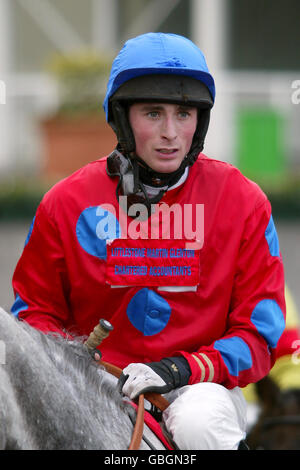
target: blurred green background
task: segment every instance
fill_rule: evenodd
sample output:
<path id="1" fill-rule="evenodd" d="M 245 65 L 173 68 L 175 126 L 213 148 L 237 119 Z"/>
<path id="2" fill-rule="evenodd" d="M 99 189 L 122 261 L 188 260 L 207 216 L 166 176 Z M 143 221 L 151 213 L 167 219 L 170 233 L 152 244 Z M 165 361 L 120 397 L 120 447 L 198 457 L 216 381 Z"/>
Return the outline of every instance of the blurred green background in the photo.
<path id="1" fill-rule="evenodd" d="M 273 207 L 273 215 L 279 229 L 279 238 L 284 257 L 288 282 L 300 307 L 299 286 L 300 240 L 300 4 L 298 0 L 177 0 L 0 0 L 0 286 L 0 305 L 8 306 L 11 297 L 10 280 L 14 267 L 21 252 L 27 231 L 38 204 L 45 191 L 58 181 L 86 163 L 109 153 L 115 144 L 114 134 L 104 120 L 102 103 L 111 62 L 126 40 L 136 35 L 151 31 L 171 32 L 185 35 L 191 39 L 203 50 L 210 70 L 216 80 L 216 102 L 213 110 L 204 152 L 210 157 L 230 162 L 259 184 L 269 197 Z"/>
<path id="2" fill-rule="evenodd" d="M 217 96 L 205 149 L 206 155 L 235 164 L 247 176 L 259 183 L 271 199 L 275 216 L 286 218 L 300 218 L 300 105 L 291 96 L 298 91 L 291 87 L 300 76 L 300 34 L 299 30 L 300 4 L 297 0 L 148 0 L 0 0 L 0 81 L 6 85 L 5 104 L 0 104 L 0 220 L 32 217 L 43 193 L 53 184 L 89 161 L 107 154 L 114 144 L 114 139 L 103 118 L 102 101 L 111 62 L 125 40 L 138 34 L 150 31 L 172 32 L 182 34 L 194 40 L 205 53 L 209 67 L 216 80 Z M 60 147 L 54 147 L 54 134 L 60 134 Z M 67 146 L 67 133 L 73 145 L 71 151 Z M 74 140 L 80 133 L 85 145 Z"/>

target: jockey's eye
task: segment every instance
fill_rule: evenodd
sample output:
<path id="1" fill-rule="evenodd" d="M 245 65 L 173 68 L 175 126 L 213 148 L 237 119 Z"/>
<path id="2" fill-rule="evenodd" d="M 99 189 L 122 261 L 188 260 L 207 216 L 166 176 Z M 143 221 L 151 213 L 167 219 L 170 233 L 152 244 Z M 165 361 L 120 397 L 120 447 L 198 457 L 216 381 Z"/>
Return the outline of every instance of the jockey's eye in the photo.
<path id="1" fill-rule="evenodd" d="M 187 111 L 182 110 L 178 112 L 179 117 L 183 119 L 185 119 L 189 117 L 190 115 L 191 114 Z"/>
<path id="2" fill-rule="evenodd" d="M 154 119 L 158 117 L 159 117 L 159 112 L 157 111 L 151 111 L 147 113 L 147 117 L 148 115 L 149 117 Z"/>

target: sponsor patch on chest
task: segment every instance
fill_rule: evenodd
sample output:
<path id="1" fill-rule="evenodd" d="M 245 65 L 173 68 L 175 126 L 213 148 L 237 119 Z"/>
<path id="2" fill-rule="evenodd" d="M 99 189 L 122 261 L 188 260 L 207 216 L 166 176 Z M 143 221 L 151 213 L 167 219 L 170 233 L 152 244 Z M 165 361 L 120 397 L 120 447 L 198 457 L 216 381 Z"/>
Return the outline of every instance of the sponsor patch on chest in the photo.
<path id="1" fill-rule="evenodd" d="M 108 284 L 116 286 L 190 286 L 199 284 L 200 270 L 200 249 L 189 249 L 186 240 L 151 240 L 116 239 L 107 241 L 107 256 L 106 279 Z"/>

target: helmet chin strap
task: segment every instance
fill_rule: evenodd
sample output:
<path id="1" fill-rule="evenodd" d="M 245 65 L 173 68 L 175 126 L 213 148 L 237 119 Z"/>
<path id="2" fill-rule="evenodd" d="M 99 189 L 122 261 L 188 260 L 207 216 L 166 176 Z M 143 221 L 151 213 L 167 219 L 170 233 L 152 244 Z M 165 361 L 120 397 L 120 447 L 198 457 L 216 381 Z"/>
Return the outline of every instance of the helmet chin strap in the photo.
<path id="1" fill-rule="evenodd" d="M 181 177 L 185 170 L 185 169 L 188 164 L 186 161 L 186 156 L 181 164 L 178 169 L 173 172 L 169 173 L 164 173 L 158 172 L 154 170 L 141 159 L 140 157 L 136 156 L 133 161 L 137 162 L 140 182 L 149 186 L 156 187 L 169 187 L 174 185 Z"/>

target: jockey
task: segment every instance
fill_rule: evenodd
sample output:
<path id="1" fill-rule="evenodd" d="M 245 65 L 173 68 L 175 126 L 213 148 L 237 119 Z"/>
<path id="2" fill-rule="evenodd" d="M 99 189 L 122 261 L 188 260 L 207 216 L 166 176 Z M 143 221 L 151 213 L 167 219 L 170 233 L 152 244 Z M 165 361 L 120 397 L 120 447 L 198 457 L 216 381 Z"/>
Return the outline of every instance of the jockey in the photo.
<path id="1" fill-rule="evenodd" d="M 107 121 L 116 133 L 118 145 L 108 157 L 90 163 L 53 187 L 41 201 L 14 274 L 13 283 L 16 299 L 12 309 L 13 314 L 44 332 L 55 331 L 67 335 L 88 335 L 102 316 L 111 322 L 115 328 L 101 345 L 102 359 L 124 369 L 119 383 L 120 391 L 132 399 L 149 390 L 165 394 L 171 405 L 163 413 L 164 424 L 179 449 L 239 449 L 246 433 L 246 406 L 241 388 L 264 377 L 274 364 L 277 344 L 285 326 L 284 280 L 282 261 L 270 203 L 260 188 L 228 163 L 209 158 L 202 153 L 215 96 L 215 85 L 202 52 L 189 39 L 173 34 L 147 33 L 127 41 L 113 62 L 104 103 Z"/>

